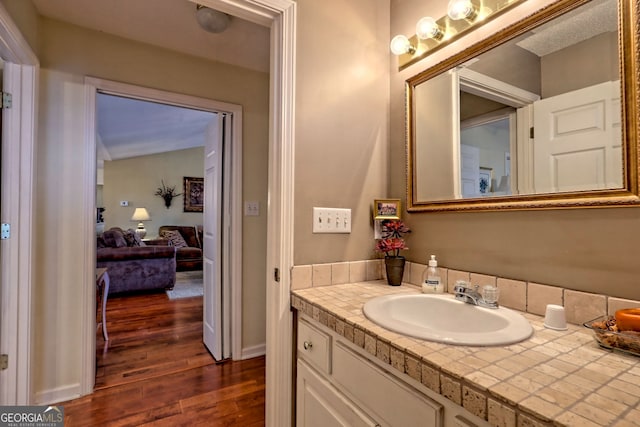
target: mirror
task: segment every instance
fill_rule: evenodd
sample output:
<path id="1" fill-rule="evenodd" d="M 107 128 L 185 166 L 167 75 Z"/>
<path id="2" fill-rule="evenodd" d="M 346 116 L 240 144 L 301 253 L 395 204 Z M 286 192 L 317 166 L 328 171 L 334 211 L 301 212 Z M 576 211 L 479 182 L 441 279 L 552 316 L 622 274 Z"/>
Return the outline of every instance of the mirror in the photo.
<path id="1" fill-rule="evenodd" d="M 571 1 L 561 0 L 466 50 L 407 80 L 407 115 L 408 211 L 525 209 L 639 205 L 637 156 L 638 112 L 637 47 L 634 37 L 638 31 L 638 15 L 632 2 L 612 0 Z"/>

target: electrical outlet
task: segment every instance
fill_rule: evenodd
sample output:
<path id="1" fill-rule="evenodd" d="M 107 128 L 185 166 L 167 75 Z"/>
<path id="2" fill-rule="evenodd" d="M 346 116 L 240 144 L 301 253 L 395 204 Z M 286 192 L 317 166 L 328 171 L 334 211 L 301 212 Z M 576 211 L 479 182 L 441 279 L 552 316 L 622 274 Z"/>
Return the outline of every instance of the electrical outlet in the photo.
<path id="1" fill-rule="evenodd" d="M 313 207 L 313 233 L 351 233 L 351 209 L 333 208 L 323 208 Z"/>
<path id="2" fill-rule="evenodd" d="M 120 201 L 120 205 L 121 207 L 125 207 L 129 206 L 129 202 L 127 201 Z"/>

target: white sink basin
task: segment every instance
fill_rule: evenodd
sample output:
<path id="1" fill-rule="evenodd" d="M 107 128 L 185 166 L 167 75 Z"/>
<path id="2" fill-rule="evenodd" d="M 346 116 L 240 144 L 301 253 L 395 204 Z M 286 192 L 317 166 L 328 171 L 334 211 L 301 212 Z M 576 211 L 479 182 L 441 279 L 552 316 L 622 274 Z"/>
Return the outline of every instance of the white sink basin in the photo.
<path id="1" fill-rule="evenodd" d="M 394 332 L 422 339 L 450 344 L 478 346 L 509 345 L 527 339 L 532 335 L 532 326 L 522 315 L 509 309 L 501 307 L 494 309 L 480 307 L 456 300 L 450 295 L 411 294 L 413 295 L 390 295 L 373 298 L 364 304 L 363 310 L 366 317 L 375 323 Z"/>

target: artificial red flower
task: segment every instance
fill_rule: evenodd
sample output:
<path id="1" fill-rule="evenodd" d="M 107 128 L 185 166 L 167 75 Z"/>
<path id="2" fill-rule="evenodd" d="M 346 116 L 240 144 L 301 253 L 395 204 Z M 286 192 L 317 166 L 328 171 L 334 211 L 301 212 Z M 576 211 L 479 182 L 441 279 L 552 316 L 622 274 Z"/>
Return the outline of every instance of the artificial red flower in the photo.
<path id="1" fill-rule="evenodd" d="M 399 256 L 400 250 L 408 249 L 402 236 L 405 234 L 410 232 L 410 230 L 402 221 L 396 220 L 383 220 L 381 225 L 382 227 L 382 234 L 383 238 L 377 240 L 375 249 L 379 252 L 384 252 L 386 256 Z"/>

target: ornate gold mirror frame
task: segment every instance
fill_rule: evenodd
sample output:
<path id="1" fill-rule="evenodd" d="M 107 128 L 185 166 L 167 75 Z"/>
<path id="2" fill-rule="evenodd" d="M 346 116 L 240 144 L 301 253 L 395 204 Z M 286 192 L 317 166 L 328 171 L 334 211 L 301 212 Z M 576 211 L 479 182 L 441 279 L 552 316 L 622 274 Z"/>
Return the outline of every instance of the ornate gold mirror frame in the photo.
<path id="1" fill-rule="evenodd" d="M 522 210 L 640 206 L 639 178 L 640 174 L 640 151 L 638 145 L 640 134 L 639 113 L 640 80 L 639 53 L 640 4 L 634 1 L 618 0 L 618 30 L 621 94 L 623 170 L 622 185 L 621 189 L 504 196 L 434 201 L 420 201 L 415 199 L 415 186 L 414 147 L 415 126 L 412 108 L 414 101 L 414 90 L 417 85 L 441 74 L 495 47 L 575 8 L 588 2 L 588 0 L 560 0 L 549 6 L 411 78 L 406 81 L 406 100 L 407 126 L 406 130 L 407 144 L 407 208 L 408 212 Z"/>

